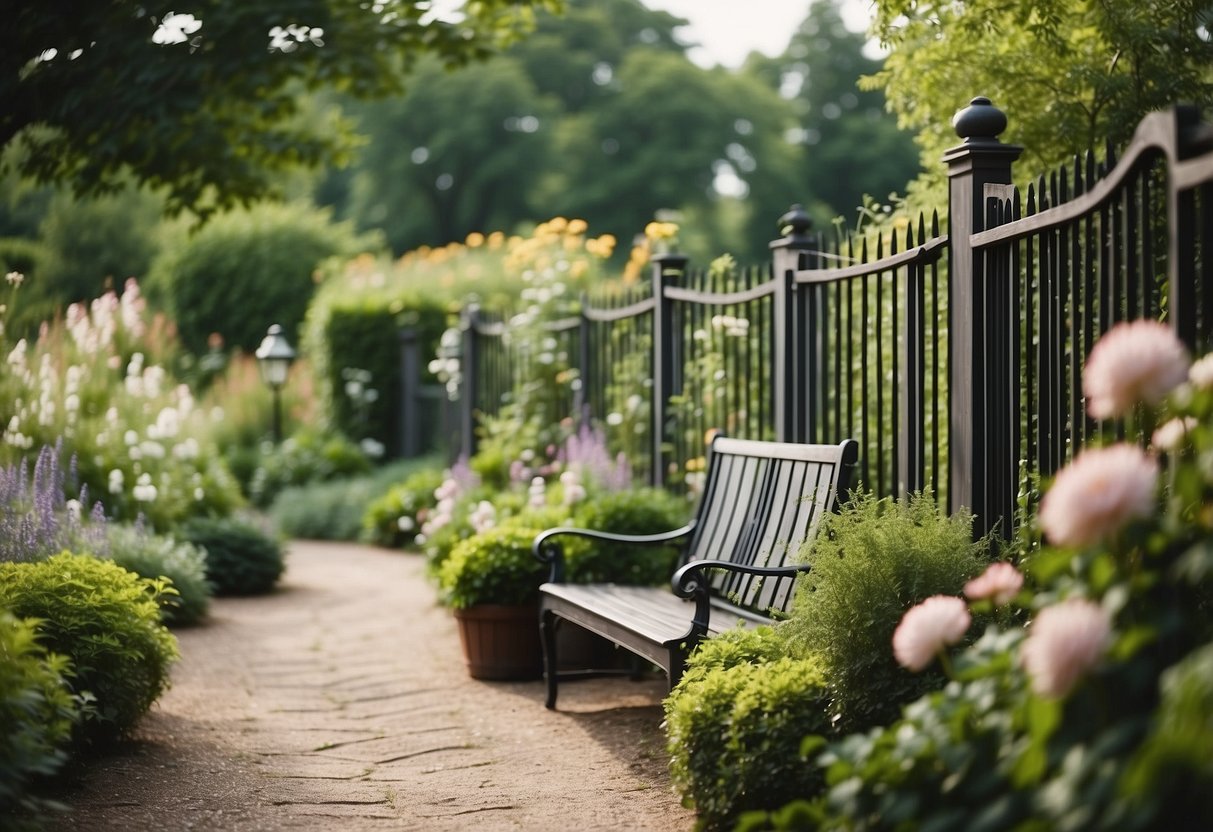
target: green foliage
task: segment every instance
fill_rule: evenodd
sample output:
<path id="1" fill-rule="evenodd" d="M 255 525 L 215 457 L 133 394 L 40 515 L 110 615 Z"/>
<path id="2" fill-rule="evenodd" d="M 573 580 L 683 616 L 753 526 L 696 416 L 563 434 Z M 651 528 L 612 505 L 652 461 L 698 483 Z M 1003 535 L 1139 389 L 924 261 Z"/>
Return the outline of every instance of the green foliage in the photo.
<path id="1" fill-rule="evenodd" d="M 1164 409 L 1139 406 L 1132 418 L 1151 425 L 1175 416 L 1173 442 L 1154 436 L 1166 468 L 1156 480 L 1144 469 L 1135 475 L 1137 485 L 1158 487 L 1160 498 L 1148 517 L 1126 513 L 1082 516 L 1106 494 L 1107 477 L 1085 479 L 1091 469 L 1070 468 L 1062 503 L 1093 531 L 1080 546 L 1045 545 L 1028 558 L 1029 588 L 1014 600 L 1033 621 L 1025 631 L 1009 614 L 950 658 L 951 682 L 905 707 L 894 724 L 832 742 L 816 759 L 826 774 L 827 790 L 795 811 L 824 830 L 926 829 L 939 830 L 1107 830 L 1204 829 L 1213 824 L 1210 706 L 1213 701 L 1213 620 L 1209 608 L 1213 526 L 1213 476 L 1207 463 L 1213 450 L 1213 391 L 1194 367 L 1190 383 L 1177 388 Z M 1039 516 L 1046 541 L 1058 532 L 1056 512 Z M 1044 498 L 1047 503 L 1062 484 L 1061 474 Z M 1083 616 L 1058 625 L 1077 609 Z M 973 602 L 974 612 L 990 601 Z"/>
<path id="2" fill-rule="evenodd" d="M 358 446 L 342 435 L 322 432 L 312 429 L 304 429 L 294 434 L 262 456 L 249 484 L 250 500 L 258 507 L 268 507 L 285 487 L 330 480 L 369 472 L 372 466 L 366 455 Z"/>
<path id="3" fill-rule="evenodd" d="M 535 602 L 538 598 L 538 587 L 546 579 L 547 569 L 531 552 L 532 542 L 542 529 L 532 528 L 494 528 L 467 538 L 456 545 L 440 568 L 440 585 L 444 602 L 457 610 L 483 604 L 517 605 Z"/>
<path id="4" fill-rule="evenodd" d="M 1208 71 L 1212 50 L 1207 33 L 1212 19 L 1207 4 L 1190 0 L 1162 3 L 1090 3 L 1079 0 L 1029 0 L 1011 4 L 988 0 L 956 4 L 932 0 L 910 6 L 896 0 L 877 0 L 873 31 L 891 51 L 881 71 L 868 78 L 864 86 L 883 89 L 902 127 L 916 131 L 928 180 L 942 186 L 944 170 L 937 162 L 943 150 L 959 143 L 951 125 L 952 114 L 976 95 L 986 95 L 1008 115 L 1008 128 L 1001 140 L 1023 145 L 1034 169 L 1048 169 L 1088 150 L 1099 150 L 1105 138 L 1122 145 L 1145 114 L 1183 101 L 1206 106 L 1213 100 L 1213 78 Z"/>
<path id="5" fill-rule="evenodd" d="M 895 664 L 890 647 L 894 630 L 906 609 L 934 594 L 958 594 L 966 581 L 981 571 L 988 559 L 986 542 L 972 542 L 972 517 L 963 511 L 946 518 L 929 494 L 919 494 L 897 502 L 857 493 L 836 514 L 825 517 L 817 536 L 805 554 L 814 568 L 799 582 L 788 633 L 803 651 L 818 655 L 833 697 L 833 709 L 843 728 L 853 730 L 883 723 L 896 716 L 899 707 L 937 684 L 937 678 L 912 675 Z"/>
<path id="6" fill-rule="evenodd" d="M 859 88 L 859 80 L 880 70 L 883 60 L 864 54 L 869 39 L 863 32 L 851 31 L 844 24 L 842 0 L 820 0 L 808 7 L 808 15 L 793 34 L 785 53 L 776 56 L 752 55 L 742 71 L 760 76 L 766 84 L 789 98 L 797 120 L 795 135 L 804 150 L 795 169 L 795 198 L 770 196 L 757 204 L 767 209 L 760 218 L 766 225 L 750 221 L 749 234 L 770 236 L 779 206 L 793 201 L 805 203 L 819 230 L 828 227 L 829 220 L 838 215 L 849 215 L 864 202 L 865 194 L 885 201 L 892 192 L 904 193 L 906 185 L 919 171 L 918 153 L 911 132 L 898 130 L 895 116 L 887 111 L 883 88 Z"/>
<path id="7" fill-rule="evenodd" d="M 573 524 L 580 527 L 620 534 L 651 534 L 674 530 L 686 523 L 689 510 L 687 501 L 661 489 L 649 488 L 636 489 L 593 496 L 575 506 Z M 655 585 L 670 581 L 678 555 L 678 548 L 674 546 L 638 546 L 587 540 L 587 546 L 570 553 L 568 580 L 582 583 L 605 582 L 640 585 Z"/>
<path id="8" fill-rule="evenodd" d="M 278 494 L 269 510 L 269 515 L 279 533 L 289 538 L 352 541 L 363 539 L 366 533 L 365 522 L 369 505 L 373 505 L 403 480 L 407 480 L 417 473 L 435 469 L 438 460 L 429 457 L 392 463 L 365 475 L 338 479 L 287 488 Z"/>
<path id="9" fill-rule="evenodd" d="M 211 587 L 206 578 L 206 552 L 199 547 L 179 541 L 170 536 L 158 535 L 138 526 L 112 524 L 107 527 L 110 558 L 118 565 L 145 578 L 167 580 L 176 593 L 162 597 L 161 615 L 165 624 L 183 626 L 197 624 L 207 613 L 211 596 Z"/>
<path id="10" fill-rule="evenodd" d="M 536 180 L 559 159 L 552 154 L 554 103 L 540 95 L 517 61 L 508 56 L 499 56 L 483 64 L 473 64 L 452 73 L 435 61 L 420 62 L 407 94 L 360 107 L 360 127 L 372 138 L 361 154 L 352 188 L 351 211 L 367 227 L 385 227 L 394 251 L 406 251 L 422 244 L 439 245 L 465 238 L 470 232 L 512 227 L 519 218 L 534 217 L 548 208 L 537 200 Z M 452 179 L 446 188 L 438 181 L 444 174 Z"/>
<path id="11" fill-rule="evenodd" d="M 0 604 L 20 618 L 38 619 L 38 640 L 47 650 L 70 659 L 71 689 L 89 705 L 74 737 L 84 743 L 111 739 L 125 733 L 169 686 L 169 666 L 178 658 L 177 641 L 160 620 L 160 597 L 172 591 L 165 582 L 142 578 L 109 561 L 65 552 L 38 563 L 0 563 Z"/>
<path id="12" fill-rule="evenodd" d="M 226 207 L 274 192 L 272 176 L 298 167 L 341 162 L 352 143 L 350 126 L 339 118 L 306 118 L 300 107 L 300 91 L 337 87 L 359 98 L 398 93 L 404 75 L 421 55 L 436 55 L 451 66 L 482 57 L 531 26 L 535 9 L 557 6 L 545 0 L 487 0 L 468 5 L 456 23 L 431 14 L 429 5 L 411 0 L 387 0 L 370 15 L 360 6 L 332 0 L 299 0 L 284 19 L 279 3 L 258 1 L 242 4 L 238 14 L 210 7 L 195 15 L 174 13 L 171 3 L 85 5 L 66 15 L 51 7 L 34 9 L 11 22 L 0 36 L 0 72 L 11 81 L 0 93 L 0 145 L 21 140 L 23 154 L 9 162 L 21 172 L 40 181 L 70 181 L 79 193 L 100 193 L 128 180 L 164 186 L 170 209 Z M 38 56 L 29 44 L 52 50 Z"/>
<path id="13" fill-rule="evenodd" d="M 807 762 L 801 746 L 805 737 L 828 732 L 826 676 L 814 659 L 788 658 L 784 641 L 769 627 L 753 632 L 735 631 L 708 640 L 694 653 L 688 672 L 664 703 L 672 779 L 687 803 L 697 809 L 699 826 L 709 830 L 728 829 L 746 811 L 774 808 L 819 788 L 821 774 Z"/>
<path id="14" fill-rule="evenodd" d="M 349 265 L 346 272 L 328 279 L 308 308 L 302 346 L 311 359 L 317 383 L 322 422 L 356 439 L 372 438 L 382 443 L 390 457 L 404 452 L 401 426 L 405 420 L 421 420 L 419 433 L 430 449 L 440 447 L 443 428 L 436 415 L 418 408 L 404 414 L 400 383 L 401 335 L 405 327 L 415 331 L 421 363 L 434 353 L 447 320 L 448 308 L 443 293 L 426 281 L 377 287 L 373 275 L 383 280 L 382 265 L 368 258 L 360 258 Z"/>
<path id="15" fill-rule="evenodd" d="M 213 332 L 221 335 L 225 344 L 252 353 L 262 340 L 270 323 L 278 323 L 293 342 L 317 283 L 317 271 L 323 261 L 334 256 L 352 256 L 369 247 L 377 247 L 375 241 L 357 237 L 348 225 L 334 224 L 327 213 L 301 204 L 284 205 L 262 204 L 255 207 L 218 216 L 179 243 L 165 248 L 154 262 L 149 279 L 149 292 L 162 299 L 170 311 L 184 346 L 194 354 L 203 355 Z M 256 285 L 256 292 L 247 291 L 249 285 Z"/>
<path id="16" fill-rule="evenodd" d="M 1206 802 L 1213 791 L 1213 715 L 1213 644 L 1205 644 L 1164 672 L 1160 680 L 1161 699 L 1150 735 L 1133 757 L 1123 780 L 1125 791 L 1136 801 L 1152 803 L 1162 815 L 1155 820 L 1156 828 L 1182 828 L 1189 820 L 1188 807 Z"/>
<path id="17" fill-rule="evenodd" d="M 219 519 L 207 518 L 194 518 L 180 529 L 180 538 L 205 550 L 207 578 L 217 596 L 264 594 L 272 590 L 285 568 L 283 551 L 280 543 L 250 523 L 232 518 Z"/>
<path id="18" fill-rule="evenodd" d="M 789 645 L 786 636 L 785 628 L 766 625 L 754 627 L 739 626 L 703 640 L 689 656 L 683 680 L 688 683 L 700 680 L 713 671 L 731 668 L 739 665 L 768 663 L 789 655 Z"/>
<path id="19" fill-rule="evenodd" d="M 32 778 L 54 774 L 65 761 L 64 748 L 69 741 L 73 724 L 78 719 L 78 711 L 65 678 L 69 671 L 67 660 L 62 656 L 46 652 L 36 641 L 36 622 L 17 618 L 0 608 L 0 811 L 7 816 L 19 809 L 36 809 L 37 801 L 27 791 Z"/>
<path id="20" fill-rule="evenodd" d="M 444 478 L 442 470 L 438 468 L 430 468 L 415 472 L 402 482 L 394 486 L 367 507 L 362 523 L 365 539 L 378 545 L 392 547 L 401 547 L 411 545 L 420 529 L 419 513 L 436 505 L 434 492 L 441 484 Z"/>

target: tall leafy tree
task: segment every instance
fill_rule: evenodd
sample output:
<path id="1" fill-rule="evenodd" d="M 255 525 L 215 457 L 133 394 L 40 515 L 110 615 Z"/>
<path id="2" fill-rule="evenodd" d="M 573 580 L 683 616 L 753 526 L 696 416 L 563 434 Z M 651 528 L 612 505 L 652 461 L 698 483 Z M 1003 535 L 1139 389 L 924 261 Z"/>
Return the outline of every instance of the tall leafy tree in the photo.
<path id="1" fill-rule="evenodd" d="M 371 137 L 354 176 L 350 208 L 362 226 L 383 228 L 394 249 L 401 251 L 422 244 L 440 244 L 462 239 L 471 231 L 514 226 L 519 220 L 532 218 L 541 208 L 535 201 L 535 175 L 551 164 L 552 107 L 512 57 L 499 57 L 487 63 L 448 73 L 434 61 L 421 64 L 406 96 L 361 107 L 360 125 Z"/>
<path id="2" fill-rule="evenodd" d="M 796 196 L 788 175 L 795 167 L 796 148 L 784 139 L 793 122 L 788 106 L 776 93 L 753 79 L 719 68 L 708 71 L 692 64 L 684 55 L 640 50 L 630 52 L 618 69 L 612 91 L 597 105 L 569 119 L 561 136 L 563 166 L 546 184 L 552 203 L 586 217 L 594 226 L 628 239 L 662 209 L 686 209 L 700 215 L 726 197 L 716 187 L 727 182 L 736 196 L 745 196 L 750 209 L 742 219 L 756 221 L 756 230 L 747 231 L 736 240 L 747 249 L 734 252 L 744 256 L 765 256 L 766 242 L 773 236 L 775 216 Z"/>
<path id="3" fill-rule="evenodd" d="M 1099 145 L 1106 137 L 1117 143 L 1125 142 L 1144 114 L 1184 101 L 1207 105 L 1213 101 L 1213 8 L 1207 0 L 1155 0 L 1146 4 L 1108 0 L 1000 0 L 925 0 L 911 4 L 895 0 L 875 0 L 875 32 L 891 51 L 883 69 L 866 83 L 884 89 L 901 125 L 917 132 L 929 178 L 942 179 L 939 154 L 958 140 L 950 125 L 951 116 L 974 95 L 986 95 L 1008 114 L 1009 126 L 1002 139 L 1024 145 L 1031 170 L 1043 169 Z"/>
<path id="4" fill-rule="evenodd" d="M 439 19 L 424 0 L 376 0 L 364 4 L 339 0 L 241 0 L 196 0 L 185 14 L 170 0 L 49 0 L 40 4 L 3 0 L 0 11 L 0 147 L 21 140 L 24 152 L 11 158 L 19 171 L 40 181 L 67 181 L 85 195 L 113 189 L 129 174 L 137 182 L 164 187 L 170 207 L 202 209 L 251 200 L 273 190 L 273 172 L 330 159 L 346 149 L 347 131 L 295 118 L 300 90 L 335 86 L 355 96 L 376 96 L 398 91 L 404 72 L 422 55 L 431 53 L 451 65 L 482 57 L 531 23 L 534 7 L 556 5 L 560 0 L 479 0 L 466 4 L 460 21 Z"/>
<path id="5" fill-rule="evenodd" d="M 801 190 L 798 200 L 808 205 L 819 219 L 849 214 L 869 196 L 882 201 L 892 193 L 904 193 L 907 183 L 918 174 L 918 154 L 912 135 L 897 128 L 896 118 L 887 112 L 884 94 L 880 88 L 860 89 L 860 79 L 880 71 L 881 61 L 865 54 L 866 35 L 848 30 L 843 21 L 840 0 L 815 0 L 783 55 L 771 58 L 753 54 L 744 69 L 784 95 L 795 107 L 797 126 L 791 138 L 805 149 L 797 179 Z"/>

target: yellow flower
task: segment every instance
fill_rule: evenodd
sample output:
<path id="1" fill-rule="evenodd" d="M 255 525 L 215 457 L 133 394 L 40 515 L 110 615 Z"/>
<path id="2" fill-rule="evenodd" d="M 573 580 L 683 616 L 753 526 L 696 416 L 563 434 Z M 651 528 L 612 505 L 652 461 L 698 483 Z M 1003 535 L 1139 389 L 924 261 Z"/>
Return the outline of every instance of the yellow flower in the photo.
<path id="1" fill-rule="evenodd" d="M 670 240 L 677 236 L 678 229 L 678 225 L 674 223 L 654 221 L 647 224 L 644 231 L 646 238 L 653 240 Z"/>
<path id="2" fill-rule="evenodd" d="M 466 238 L 466 245 L 470 248 L 477 248 L 481 246 L 485 243 L 485 236 L 479 232 L 470 232 Z"/>
<path id="3" fill-rule="evenodd" d="M 540 229 L 544 229 L 549 232 L 558 234 L 563 233 L 569 224 L 566 218 L 557 216 L 540 226 Z M 541 232 L 537 229 L 536 235 L 538 236 Z"/>
<path id="4" fill-rule="evenodd" d="M 503 232 L 499 231 L 493 231 L 488 237 L 487 242 L 490 249 L 495 250 L 501 248 L 505 241 L 505 236 Z"/>
<path id="5" fill-rule="evenodd" d="M 573 219 L 568 222 L 567 233 L 571 235 L 577 235 L 584 234 L 588 227 L 587 221 L 580 219 Z"/>

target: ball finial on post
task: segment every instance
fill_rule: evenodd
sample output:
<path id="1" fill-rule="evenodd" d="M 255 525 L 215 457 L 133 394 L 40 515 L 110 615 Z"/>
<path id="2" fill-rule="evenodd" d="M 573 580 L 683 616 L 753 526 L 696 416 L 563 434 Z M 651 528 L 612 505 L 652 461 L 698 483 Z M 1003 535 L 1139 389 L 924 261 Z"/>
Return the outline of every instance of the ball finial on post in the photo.
<path id="1" fill-rule="evenodd" d="M 997 136 L 1007 128 L 1007 118 L 1004 112 L 993 105 L 989 97 L 979 96 L 971 99 L 969 106 L 956 112 L 952 120 L 952 124 L 958 136 L 967 144 L 982 143 L 998 143 Z"/>

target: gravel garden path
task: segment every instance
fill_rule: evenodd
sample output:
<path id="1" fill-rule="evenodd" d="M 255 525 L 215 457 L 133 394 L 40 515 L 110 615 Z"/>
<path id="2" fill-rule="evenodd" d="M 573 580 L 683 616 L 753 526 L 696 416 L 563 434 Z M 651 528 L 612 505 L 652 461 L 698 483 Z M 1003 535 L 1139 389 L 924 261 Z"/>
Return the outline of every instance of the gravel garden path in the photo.
<path id="1" fill-rule="evenodd" d="M 73 808 L 50 825 L 51 830 L 507 830 L 690 830 L 694 820 L 670 788 L 660 721 L 664 681 L 611 679 L 562 686 L 560 712 L 544 709 L 542 682 L 478 682 L 465 675 L 453 617 L 437 604 L 416 555 L 345 544 L 291 542 L 287 570 L 278 592 L 263 598 L 216 600 L 206 625 L 178 631 L 183 658 L 174 669 L 173 686 L 119 751 L 78 767 L 56 797 Z"/>

